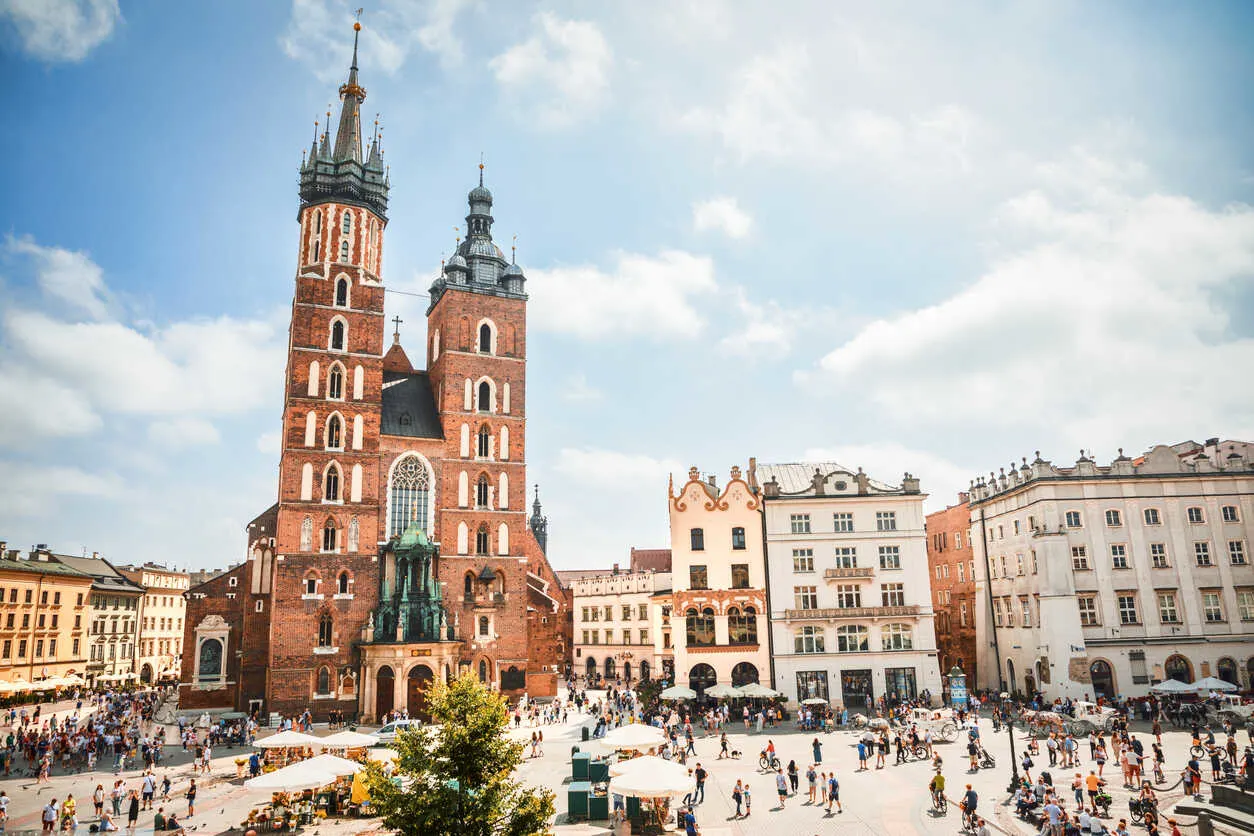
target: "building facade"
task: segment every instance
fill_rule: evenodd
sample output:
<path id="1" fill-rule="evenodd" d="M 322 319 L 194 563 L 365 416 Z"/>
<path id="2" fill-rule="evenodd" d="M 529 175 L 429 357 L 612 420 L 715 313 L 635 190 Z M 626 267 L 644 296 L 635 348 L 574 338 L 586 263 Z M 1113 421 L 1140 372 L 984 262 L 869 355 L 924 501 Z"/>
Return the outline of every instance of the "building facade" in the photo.
<path id="1" fill-rule="evenodd" d="M 1214 440 L 1157 446 L 1136 459 L 1121 454 L 1104 467 L 1083 452 L 1073 466 L 1056 466 L 1038 456 L 972 484 L 971 518 L 976 574 L 979 685 L 1025 693 L 1041 691 L 1048 697 L 1144 696 L 1151 685 L 1169 678 L 1189 682 L 1212 674 L 1249 689 L 1254 669 L 1254 575 L 1250 554 L 1250 521 L 1254 507 L 1254 447 L 1246 442 Z"/>
<path id="2" fill-rule="evenodd" d="M 136 647 L 136 668 L 141 683 L 150 684 L 166 679 L 178 679 L 181 672 L 181 659 L 187 603 L 184 596 L 189 587 L 189 577 L 187 573 L 148 563 L 141 566 L 118 566 L 118 571 L 130 581 L 144 589 L 144 594 L 140 601 L 138 641 Z"/>
<path id="3" fill-rule="evenodd" d="M 572 608 L 574 624 L 574 670 L 583 676 L 586 683 L 646 680 L 659 677 L 673 667 L 674 649 L 670 645 L 670 632 L 662 630 L 662 607 L 669 607 L 671 595 L 671 576 L 669 572 L 614 572 L 575 580 L 572 585 Z"/>
<path id="4" fill-rule="evenodd" d="M 926 516 L 927 549 L 940 670 L 943 676 L 956 666 L 962 669 L 971 683 L 976 682 L 976 613 L 974 561 L 970 535 L 969 494 L 959 493 L 958 503 Z"/>
<path id="5" fill-rule="evenodd" d="M 90 598 L 93 578 L 51 559 L 50 552 L 38 548 L 25 555 L 17 550 L 9 550 L 6 543 L 0 542 L 0 681 L 30 681 L 74 674 L 86 678 Z"/>
<path id="6" fill-rule="evenodd" d="M 360 83 L 355 44 L 334 141 L 328 124 L 301 168 L 298 253 L 284 398 L 284 425 L 277 505 L 263 514 L 265 533 L 253 529 L 240 593 L 244 602 L 236 624 L 194 594 L 189 597 L 182 684 L 191 693 L 183 703 L 291 714 L 311 706 L 318 717 L 334 709 L 369 719 L 395 709 L 421 714 L 432 680 L 470 669 L 507 695 L 551 696 L 570 656 L 569 602 L 529 524 L 534 519 L 547 537 L 547 517 L 526 510 L 526 276 L 492 241 L 493 197 L 482 181 L 469 192 L 465 234 L 430 290 L 423 368 L 415 367 L 402 347 L 398 321 L 388 338 L 384 315 L 383 247 L 390 185 L 379 137 L 363 142 L 359 111 L 367 93 Z M 247 656 L 234 681 L 218 656 L 225 640 Z M 212 665 L 197 656 L 207 646 Z M 228 622 L 206 626 L 209 615 Z"/>
<path id="7" fill-rule="evenodd" d="M 714 476 L 702 478 L 697 468 L 690 469 L 687 481 L 677 493 L 672 480 L 668 489 L 672 567 L 671 641 L 674 646 L 674 681 L 700 693 L 717 683 L 739 686 L 754 682 L 772 685 L 766 619 L 767 601 L 760 498 L 743 478 L 740 467 L 733 467 L 727 484 L 720 492 Z"/>
<path id="8" fill-rule="evenodd" d="M 941 692 L 922 510 L 923 499 L 918 480 L 907 474 L 898 487 L 873 480 L 859 469 L 856 473 L 834 463 L 754 465 L 750 481 L 760 485 L 763 498 L 776 684 L 792 701 L 816 697 L 853 711 L 868 711 L 879 697 L 913 699 L 925 691 L 937 698 Z"/>
<path id="9" fill-rule="evenodd" d="M 95 554 L 91 557 L 50 554 L 49 558 L 93 579 L 87 616 L 90 625 L 86 678 L 90 684 L 132 682 L 138 679 L 136 664 L 140 605 L 145 590 L 128 579 L 109 562 Z"/>

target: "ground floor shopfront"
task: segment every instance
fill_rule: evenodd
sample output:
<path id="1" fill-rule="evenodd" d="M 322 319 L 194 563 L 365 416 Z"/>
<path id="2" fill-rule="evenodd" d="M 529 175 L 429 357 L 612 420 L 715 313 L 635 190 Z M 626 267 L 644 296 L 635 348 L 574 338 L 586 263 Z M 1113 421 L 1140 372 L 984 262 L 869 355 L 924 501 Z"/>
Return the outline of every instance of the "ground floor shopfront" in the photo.
<path id="1" fill-rule="evenodd" d="M 904 654 L 806 654 L 777 656 L 775 661 L 776 689 L 782 691 L 789 700 L 796 703 L 813 698 L 823 699 L 834 707 L 847 709 L 852 712 L 866 712 L 883 696 L 891 703 L 916 699 L 925 691 L 935 700 L 941 695 L 941 681 L 936 654 Z"/>

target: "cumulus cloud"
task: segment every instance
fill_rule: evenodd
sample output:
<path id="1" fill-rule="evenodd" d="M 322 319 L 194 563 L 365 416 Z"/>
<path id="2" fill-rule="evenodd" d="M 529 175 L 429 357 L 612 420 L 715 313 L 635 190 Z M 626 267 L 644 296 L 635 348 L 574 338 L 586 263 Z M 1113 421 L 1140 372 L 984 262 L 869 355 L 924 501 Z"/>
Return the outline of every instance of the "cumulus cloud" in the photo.
<path id="1" fill-rule="evenodd" d="M 693 204 L 693 225 L 697 232 L 718 231 L 733 239 L 745 238 L 753 229 L 753 217 L 739 207 L 735 197 L 719 197 Z"/>
<path id="2" fill-rule="evenodd" d="M 604 393 L 600 390 L 590 385 L 584 373 L 577 373 L 567 380 L 562 393 L 562 398 L 568 402 L 583 403 L 599 401 L 603 399 Z"/>
<path id="3" fill-rule="evenodd" d="M 122 495 L 124 488 L 122 481 L 114 474 L 91 473 L 78 468 L 39 463 L 5 461 L 4 466 L 4 478 L 0 480 L 0 508 L 13 517 L 54 516 L 62 511 L 57 499 L 66 496 L 88 496 L 103 499 L 117 499 Z"/>
<path id="4" fill-rule="evenodd" d="M 854 471 L 860 467 L 873 479 L 892 485 L 899 485 L 907 472 L 920 479 L 920 489 L 930 497 L 925 501 L 929 511 L 955 503 L 958 491 L 967 489 L 970 480 L 971 468 L 952 461 L 934 452 L 912 448 L 897 442 L 882 441 L 853 444 L 842 444 L 806 449 L 803 455 L 804 461 L 835 461 Z"/>
<path id="5" fill-rule="evenodd" d="M 489 66 L 502 90 L 519 102 L 516 111 L 526 114 L 527 122 L 550 128 L 565 127 L 593 113 L 603 105 L 609 94 L 609 70 L 612 63 L 612 51 L 600 28 L 593 22 L 560 19 L 549 11 L 536 16 L 535 34 L 492 59 Z"/>
<path id="6" fill-rule="evenodd" d="M 105 319 L 109 314 L 110 305 L 101 268 L 85 253 L 67 250 L 59 247 L 46 247 L 38 245 L 31 236 L 14 237 L 9 235 L 5 248 L 9 253 L 30 258 L 35 266 L 36 280 L 44 295 L 81 311 L 93 319 Z"/>
<path id="7" fill-rule="evenodd" d="M 196 446 L 217 444 L 221 439 L 219 432 L 213 424 L 203 419 L 191 417 L 184 417 L 159 421 L 150 424 L 148 430 L 149 441 L 169 451 L 179 450 Z"/>
<path id="8" fill-rule="evenodd" d="M 662 339 L 682 339 L 695 337 L 704 330 L 706 323 L 697 306 L 697 301 L 717 291 L 713 260 L 681 251 L 665 251 L 656 256 L 619 252 L 612 272 L 590 265 L 533 270 L 529 275 L 528 289 L 533 301 L 529 308 L 532 325 L 542 330 L 593 340 L 601 340 L 640 336 Z"/>
<path id="9" fill-rule="evenodd" d="M 121 17 L 117 0 L 0 0 L 0 18 L 7 18 L 13 26 L 20 40 L 23 51 L 33 57 L 50 63 L 82 61 L 100 44 L 110 36 Z"/>
<path id="10" fill-rule="evenodd" d="M 83 394 L 61 383 L 6 362 L 0 370 L 0 392 L 7 392 L 5 408 L 0 409 L 0 446 L 22 449 L 35 438 L 65 438 L 90 434 L 102 427 L 102 419 Z"/>

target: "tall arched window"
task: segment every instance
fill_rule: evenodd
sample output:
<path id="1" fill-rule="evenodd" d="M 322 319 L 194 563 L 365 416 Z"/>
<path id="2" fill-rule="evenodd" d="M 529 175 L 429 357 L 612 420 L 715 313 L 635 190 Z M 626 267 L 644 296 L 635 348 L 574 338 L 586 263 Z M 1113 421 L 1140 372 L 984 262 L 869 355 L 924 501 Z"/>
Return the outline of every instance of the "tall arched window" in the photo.
<path id="1" fill-rule="evenodd" d="M 315 263 L 319 261 L 321 253 L 320 252 L 320 241 L 315 241 L 313 247 L 313 254 L 312 261 Z"/>
<path id="2" fill-rule="evenodd" d="M 479 333 L 479 350 L 481 353 L 494 354 L 492 327 L 485 322 L 480 326 Z"/>
<path id="3" fill-rule="evenodd" d="M 467 572 L 464 577 L 464 596 L 467 598 L 473 598 L 473 593 L 474 576 L 472 572 Z"/>
<path id="4" fill-rule="evenodd" d="M 476 484 L 476 508 L 488 508 L 490 490 L 487 475 L 481 475 Z"/>
<path id="5" fill-rule="evenodd" d="M 342 571 L 338 576 L 337 581 L 337 594 L 349 594 L 349 576 L 346 571 Z"/>
<path id="6" fill-rule="evenodd" d="M 315 233 L 320 235 L 322 228 L 322 214 L 320 210 L 315 211 Z"/>
<path id="7" fill-rule="evenodd" d="M 335 305 L 339 307 L 348 307 L 348 301 L 349 284 L 346 278 L 341 277 L 336 281 L 335 300 Z"/>
<path id="8" fill-rule="evenodd" d="M 360 541 L 360 529 L 358 519 L 355 515 L 351 520 L 348 531 L 348 536 L 347 551 L 350 553 L 358 553 Z"/>
<path id="9" fill-rule="evenodd" d="M 332 646 L 332 620 L 330 614 L 324 614 L 319 621 L 318 647 L 328 647 Z"/>
<path id="10" fill-rule="evenodd" d="M 479 678 L 482 683 L 487 683 L 488 670 L 486 660 L 480 660 L 478 666 L 478 674 Z"/>
<path id="11" fill-rule="evenodd" d="M 488 427 L 485 425 L 480 427 L 477 436 L 477 457 L 486 458 L 490 455 L 490 443 L 491 435 Z"/>
<path id="12" fill-rule="evenodd" d="M 330 501 L 339 501 L 340 497 L 340 473 L 338 467 L 333 464 L 327 470 L 324 479 L 324 499 Z"/>
<path id="13" fill-rule="evenodd" d="M 332 415 L 329 419 L 327 424 L 325 440 L 327 449 L 341 449 L 343 436 L 342 423 L 338 415 Z"/>
<path id="14" fill-rule="evenodd" d="M 342 220 L 341 233 L 344 235 L 348 235 L 351 231 L 352 218 L 350 213 L 347 209 L 342 212 Z"/>
<path id="15" fill-rule="evenodd" d="M 324 525 L 322 536 L 322 551 L 327 552 L 332 552 L 336 551 L 337 541 L 337 530 L 333 519 L 328 519 Z"/>
<path id="16" fill-rule="evenodd" d="M 300 535 L 300 550 L 303 552 L 308 552 L 312 550 L 313 534 L 313 522 L 311 518 L 307 516 L 302 521 Z"/>
<path id="17" fill-rule="evenodd" d="M 492 406 L 492 399 L 491 386 L 487 380 L 480 382 L 478 389 L 478 412 L 491 412 Z"/>
<path id="18" fill-rule="evenodd" d="M 327 398 L 333 400 L 343 400 L 344 376 L 343 368 L 337 364 L 330 367 L 328 372 L 327 387 Z"/>
<path id="19" fill-rule="evenodd" d="M 327 696 L 330 692 L 331 680 L 329 668 L 324 666 L 318 669 L 317 678 L 317 694 L 321 696 Z"/>
<path id="20" fill-rule="evenodd" d="M 341 242 L 340 253 L 340 261 L 346 264 L 349 260 L 349 242 L 345 240 Z"/>
<path id="21" fill-rule="evenodd" d="M 337 319 L 331 324 L 330 337 L 330 349 L 341 351 L 345 349 L 346 339 L 346 328 L 343 320 Z"/>
<path id="22" fill-rule="evenodd" d="M 489 554 L 489 539 L 488 530 L 486 525 L 481 525 L 476 533 L 476 554 L 485 555 Z"/>
<path id="23" fill-rule="evenodd" d="M 417 455 L 407 455 L 400 460 L 393 470 L 390 488 L 389 536 L 397 536 L 404 532 L 415 519 L 424 532 L 429 532 L 429 512 L 430 478 L 428 470 L 424 462 Z"/>

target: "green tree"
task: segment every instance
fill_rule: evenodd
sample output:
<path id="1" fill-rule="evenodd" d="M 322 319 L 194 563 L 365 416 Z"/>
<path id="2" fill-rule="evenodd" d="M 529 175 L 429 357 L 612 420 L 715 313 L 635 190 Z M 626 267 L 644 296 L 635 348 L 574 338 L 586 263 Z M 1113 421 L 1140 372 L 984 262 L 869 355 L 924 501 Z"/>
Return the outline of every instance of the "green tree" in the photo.
<path id="1" fill-rule="evenodd" d="M 534 836 L 548 832 L 548 822 L 555 813 L 554 794 L 547 789 L 526 787 L 510 776 L 523 759 L 523 744 L 509 740 L 505 735 L 508 712 L 505 697 L 490 691 L 469 671 L 451 683 L 438 682 L 428 696 L 433 725 L 399 735 L 394 745 L 398 751 L 396 774 L 402 779 L 400 788 L 385 777 L 377 764 L 372 764 L 367 775 L 373 804 L 381 813 L 385 826 L 406 835 L 457 834 L 461 836 Z"/>

